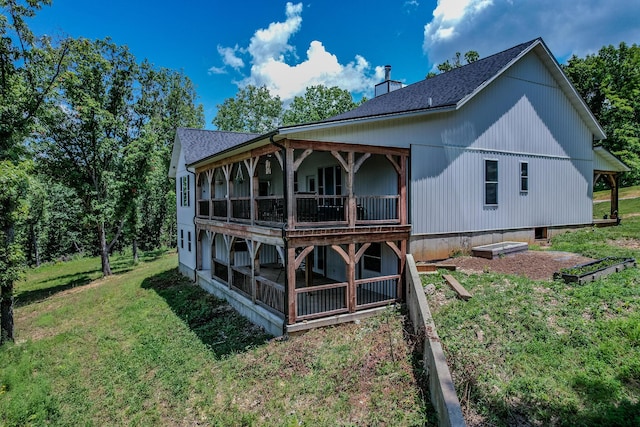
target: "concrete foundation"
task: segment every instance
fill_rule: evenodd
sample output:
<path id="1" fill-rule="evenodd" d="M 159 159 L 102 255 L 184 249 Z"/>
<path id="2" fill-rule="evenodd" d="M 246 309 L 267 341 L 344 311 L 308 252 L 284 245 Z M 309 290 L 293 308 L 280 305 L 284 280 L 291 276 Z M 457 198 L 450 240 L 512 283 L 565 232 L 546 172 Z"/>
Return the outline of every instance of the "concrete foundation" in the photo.
<path id="1" fill-rule="evenodd" d="M 521 242 L 532 244 L 542 240 L 547 241 L 554 236 L 572 230 L 582 228 L 591 224 L 574 225 L 547 227 L 537 227 L 522 229 L 484 231 L 457 233 L 412 235 L 409 244 L 409 251 L 417 262 L 430 261 L 447 259 L 457 254 L 471 254 L 471 249 L 476 246 L 490 245 L 506 241 Z"/>

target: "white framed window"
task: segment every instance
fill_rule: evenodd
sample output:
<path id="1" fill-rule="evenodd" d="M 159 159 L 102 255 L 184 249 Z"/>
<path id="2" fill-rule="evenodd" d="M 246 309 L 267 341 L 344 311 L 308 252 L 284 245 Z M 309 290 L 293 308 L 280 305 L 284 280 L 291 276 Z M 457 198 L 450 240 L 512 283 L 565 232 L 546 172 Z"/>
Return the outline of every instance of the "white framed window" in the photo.
<path id="1" fill-rule="evenodd" d="M 190 175 L 185 175 L 187 176 L 180 177 L 179 187 L 180 195 L 180 206 L 186 207 L 190 206 Z"/>
<path id="2" fill-rule="evenodd" d="M 180 247 L 183 248 L 184 248 L 184 231 L 182 228 L 180 231 Z"/>
<path id="3" fill-rule="evenodd" d="M 492 159 L 485 159 L 484 177 L 485 185 L 485 205 L 498 205 L 498 160 Z"/>
<path id="4" fill-rule="evenodd" d="M 191 252 L 192 241 L 191 236 L 192 238 L 191 231 L 190 231 L 186 234 L 188 234 L 187 245 L 188 243 L 188 251 Z"/>
<path id="5" fill-rule="evenodd" d="M 520 162 L 520 192 L 522 193 L 526 193 L 529 191 L 528 176 L 529 178 L 528 169 L 528 162 Z"/>

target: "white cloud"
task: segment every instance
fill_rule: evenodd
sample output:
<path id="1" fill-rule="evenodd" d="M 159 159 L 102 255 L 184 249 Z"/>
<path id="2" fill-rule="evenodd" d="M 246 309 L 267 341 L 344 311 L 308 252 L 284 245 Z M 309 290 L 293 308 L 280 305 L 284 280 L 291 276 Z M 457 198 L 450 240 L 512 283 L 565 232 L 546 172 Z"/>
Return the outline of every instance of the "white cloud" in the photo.
<path id="1" fill-rule="evenodd" d="M 277 95 L 286 102 L 303 93 L 308 86 L 322 84 L 328 86 L 338 86 L 351 92 L 358 93 L 371 92 L 374 86 L 384 75 L 383 67 L 372 67 L 364 57 L 356 55 L 353 61 L 342 65 L 336 55 L 328 52 L 322 42 L 315 40 L 311 42 L 306 52 L 306 57 L 300 60 L 296 55 L 296 49 L 290 42 L 291 38 L 301 29 L 303 4 L 286 3 L 286 21 L 270 23 L 267 28 L 256 30 L 247 48 L 235 47 L 218 47 L 218 51 L 222 58 L 224 64 L 232 67 L 239 72 L 246 65 L 241 55 L 247 56 L 247 62 L 251 63 L 250 74 L 237 82 L 240 87 L 251 84 L 257 86 L 266 86 L 273 95 Z"/>
<path id="2" fill-rule="evenodd" d="M 244 61 L 239 57 L 235 54 L 240 50 L 237 44 L 234 48 L 228 47 L 223 47 L 218 45 L 217 49 L 219 54 L 222 58 L 224 64 L 232 67 L 236 70 L 245 66 Z"/>
<path id="3" fill-rule="evenodd" d="M 453 57 L 455 52 L 478 51 L 481 57 L 490 55 L 521 42 L 542 37 L 556 56 L 562 59 L 572 54 L 581 56 L 595 52 L 604 45 L 618 45 L 622 40 L 630 44 L 640 39 L 640 27 L 637 23 L 637 18 L 640 14 L 640 2 L 623 0 L 584 0 L 577 2 L 566 2 L 555 0 L 438 0 L 432 19 L 424 27 L 423 49 L 431 64 L 437 64 Z"/>

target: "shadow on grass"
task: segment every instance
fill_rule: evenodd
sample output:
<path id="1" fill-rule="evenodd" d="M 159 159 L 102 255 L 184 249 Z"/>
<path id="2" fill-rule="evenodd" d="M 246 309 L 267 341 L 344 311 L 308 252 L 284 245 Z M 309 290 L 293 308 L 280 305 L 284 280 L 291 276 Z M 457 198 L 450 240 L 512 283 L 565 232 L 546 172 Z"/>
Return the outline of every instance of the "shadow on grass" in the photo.
<path id="1" fill-rule="evenodd" d="M 262 329 L 254 325 L 235 311 L 227 302 L 208 293 L 183 276 L 174 268 L 145 279 L 142 283 L 142 289 L 152 289 L 165 300 L 173 312 L 188 325 L 188 326 L 209 349 L 218 358 L 243 351 L 251 347 L 263 344 L 268 339 L 272 337 Z"/>
<path id="2" fill-rule="evenodd" d="M 58 285 L 46 287 L 25 291 L 19 291 L 15 293 L 15 307 L 22 307 L 43 300 L 66 290 L 87 285 L 101 277 L 101 266 L 97 264 L 97 267 L 83 271 L 65 275 L 57 276 L 53 276 L 41 282 L 42 285 L 52 282 L 64 282 Z M 131 271 L 135 267 L 130 260 L 118 260 L 110 264 L 114 275 L 120 275 Z"/>
<path id="3" fill-rule="evenodd" d="M 74 274 L 61 277 L 55 278 L 56 281 L 62 278 L 75 278 L 65 283 L 60 285 L 27 291 L 17 293 L 15 297 L 15 306 L 20 307 L 28 305 L 45 299 L 60 292 L 73 288 L 86 285 L 95 280 L 95 277 L 91 276 L 86 272 Z M 47 281 L 53 281 L 53 279 Z"/>

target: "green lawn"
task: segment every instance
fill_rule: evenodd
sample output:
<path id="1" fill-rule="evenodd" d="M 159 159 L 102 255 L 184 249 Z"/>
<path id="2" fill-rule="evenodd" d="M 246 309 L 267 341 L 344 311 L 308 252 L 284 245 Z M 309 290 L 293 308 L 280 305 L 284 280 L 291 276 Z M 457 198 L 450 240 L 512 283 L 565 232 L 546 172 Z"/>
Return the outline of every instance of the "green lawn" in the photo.
<path id="1" fill-rule="evenodd" d="M 613 426 L 640 425 L 640 270 L 633 268 L 584 285 L 568 285 L 558 281 L 534 281 L 521 277 L 490 273 L 468 275 L 458 272 L 453 273 L 473 296 L 467 303 L 457 299 L 444 283 L 436 283 L 437 295 L 429 298 L 433 314 L 465 413 L 473 423 L 498 426 L 517 425 Z M 558 236 L 552 240 L 551 250 L 570 251 L 597 258 L 609 256 L 640 257 L 640 198 L 620 201 L 623 218 L 620 227 L 588 228 Z"/>
<path id="2" fill-rule="evenodd" d="M 312 331 L 286 340 L 273 340 L 221 302 L 177 274 L 175 254 L 149 253 L 137 267 L 125 257 L 114 257 L 115 276 L 100 279 L 100 263 L 98 258 L 82 259 L 45 266 L 29 271 L 26 280 L 17 285 L 16 342 L 0 347 L 0 426 L 79 425 L 278 425 L 422 425 L 434 419 L 433 410 L 425 406 L 413 351 L 403 336 L 404 315 L 393 307 L 380 316 L 355 324 Z"/>

